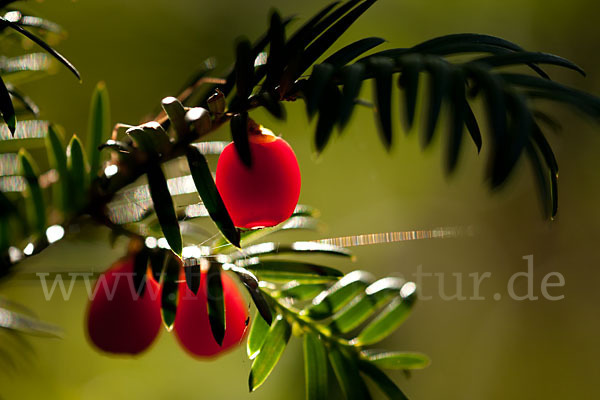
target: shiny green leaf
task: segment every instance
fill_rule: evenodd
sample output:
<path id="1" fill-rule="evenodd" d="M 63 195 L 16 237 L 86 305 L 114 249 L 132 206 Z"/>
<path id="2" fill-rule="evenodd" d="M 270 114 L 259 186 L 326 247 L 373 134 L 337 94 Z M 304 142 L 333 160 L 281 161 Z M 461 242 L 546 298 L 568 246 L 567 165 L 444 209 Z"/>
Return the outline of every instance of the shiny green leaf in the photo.
<path id="1" fill-rule="evenodd" d="M 360 0 L 351 0 L 342 4 L 338 7 L 339 1 L 333 2 L 329 4 L 306 22 L 292 35 L 286 44 L 285 51 L 286 55 L 285 60 L 287 66 L 281 79 L 281 84 L 282 92 L 286 93 L 290 85 L 296 81 L 304 71 L 300 69 L 305 48 L 349 10 L 357 4 Z"/>
<path id="2" fill-rule="evenodd" d="M 556 174 L 558 174 L 558 164 L 554 154 L 550 145 L 544 136 L 542 131 L 537 124 L 534 124 L 533 127 L 531 138 L 539 148 L 541 152 L 545 162 L 550 169 Z"/>
<path id="3" fill-rule="evenodd" d="M 545 218 L 553 217 L 553 208 L 551 191 L 549 187 L 550 183 L 550 173 L 544 166 L 539 156 L 537 147 L 531 142 L 527 144 L 526 151 L 538 184 L 538 187 L 542 204 L 543 213 Z"/>
<path id="4" fill-rule="evenodd" d="M 312 283 L 329 282 L 343 275 L 340 271 L 332 268 L 304 262 L 283 260 L 253 260 L 243 264 L 244 267 L 254 273 L 262 280 L 274 282 L 287 282 L 294 280 L 303 283 Z"/>
<path id="5" fill-rule="evenodd" d="M 184 269 L 186 284 L 189 289 L 192 293 L 197 294 L 201 283 L 201 267 L 197 259 L 186 259 L 185 261 Z"/>
<path id="6" fill-rule="evenodd" d="M 39 184 L 38 177 L 38 170 L 37 165 L 29 153 L 24 149 L 19 150 L 19 157 L 21 168 L 21 173 L 27 183 L 28 191 L 27 206 L 30 224 L 31 228 L 39 234 L 43 234 L 46 226 L 46 210 L 42 190 Z"/>
<path id="7" fill-rule="evenodd" d="M 360 0 L 351 0 L 331 12 L 334 8 L 340 4 L 340 1 L 335 1 L 330 3 L 308 20 L 298 29 L 294 33 L 290 38 L 287 44 L 288 53 L 299 48 L 303 49 L 317 37 L 326 29 L 330 26 Z"/>
<path id="8" fill-rule="evenodd" d="M 425 52 L 451 44 L 457 43 L 476 44 L 482 43 L 508 49 L 515 51 L 523 50 L 519 45 L 498 37 L 482 34 L 462 33 L 460 34 L 450 34 L 431 39 L 412 47 L 412 50 L 417 50 Z"/>
<path id="9" fill-rule="evenodd" d="M 287 42 L 285 48 L 285 54 L 284 63 L 288 65 L 280 81 L 281 85 L 282 93 L 285 93 L 291 84 L 296 81 L 301 72 L 299 72 L 299 65 L 303 49 L 333 23 L 340 15 L 335 18 L 336 12 L 340 13 L 339 8 L 334 12 L 330 13 L 333 8 L 339 4 L 339 0 L 329 4 L 303 24 L 300 28 L 295 31 Z"/>
<path id="10" fill-rule="evenodd" d="M 386 374 L 381 371 L 378 367 L 368 362 L 364 361 L 359 361 L 358 364 L 360 371 L 370 378 L 374 382 L 375 382 L 381 391 L 385 394 L 388 399 L 393 400 L 409 400 L 406 396 Z"/>
<path id="11" fill-rule="evenodd" d="M 575 107 L 594 118 L 600 118 L 600 98 L 584 92 L 576 90 L 555 82 L 523 74 L 509 73 L 501 73 L 500 77 L 511 84 L 535 90 L 537 90 L 540 97 L 545 95 L 549 98 L 558 101 L 565 102 Z"/>
<path id="12" fill-rule="evenodd" d="M 50 167 L 55 169 L 58 173 L 59 179 L 53 186 L 53 196 L 56 200 L 55 202 L 62 211 L 68 211 L 72 202 L 72 194 L 70 188 L 70 178 L 67 169 L 67 161 L 66 152 L 61 134 L 54 126 L 50 125 L 45 138 L 46 144 L 46 148 Z"/>
<path id="13" fill-rule="evenodd" d="M 419 81 L 419 75 L 422 65 L 420 56 L 410 55 L 403 58 L 402 63 L 402 72 L 398 79 L 399 87 L 404 88 L 404 100 L 406 120 L 406 130 L 409 131 L 413 125 L 415 114 Z"/>
<path id="14" fill-rule="evenodd" d="M 67 151 L 68 156 L 67 161 L 67 166 L 69 173 L 71 195 L 77 207 L 81 207 L 85 204 L 86 196 L 88 169 L 87 162 L 81 141 L 74 134 L 68 146 Z"/>
<path id="15" fill-rule="evenodd" d="M 270 46 L 268 59 L 267 60 L 267 71 L 264 86 L 269 87 L 279 81 L 285 66 L 284 60 L 285 56 L 285 28 L 281 18 L 278 12 L 273 11 L 270 20 L 270 25 L 268 33 Z"/>
<path id="16" fill-rule="evenodd" d="M 174 207 L 173 201 L 169 192 L 165 177 L 159 163 L 150 165 L 147 173 L 149 188 L 155 211 L 157 216 L 163 233 L 169 245 L 175 254 L 181 255 L 182 249 L 182 241 L 181 234 L 177 217 Z"/>
<path id="17" fill-rule="evenodd" d="M 465 102 L 465 125 L 472 139 L 476 146 L 478 153 L 480 152 L 482 145 L 482 139 L 481 134 L 477 120 L 471 108 L 467 102 Z"/>
<path id="18" fill-rule="evenodd" d="M 99 146 L 110 138 L 111 128 L 109 95 L 106 86 L 105 82 L 99 82 L 96 86 L 92 96 L 89 115 L 87 143 L 87 154 L 90 165 L 90 176 L 97 177 L 101 164 L 101 155 L 99 150 Z"/>
<path id="19" fill-rule="evenodd" d="M 386 351 L 366 350 L 361 353 L 361 357 L 380 368 L 385 369 L 407 370 L 408 369 L 421 369 L 427 367 L 430 363 L 430 358 L 423 353 L 391 351 Z"/>
<path id="20" fill-rule="evenodd" d="M 460 69 L 455 69 L 452 74 L 451 81 L 451 91 L 449 94 L 451 112 L 450 117 L 451 120 L 449 138 L 447 146 L 447 156 L 446 169 L 449 174 L 454 171 L 458 163 L 460 149 L 462 142 L 465 120 L 465 108 L 466 100 L 464 75 Z"/>
<path id="21" fill-rule="evenodd" d="M 267 32 L 254 42 L 252 49 L 252 62 L 255 58 L 261 51 L 263 51 L 269 43 L 270 38 L 268 32 Z M 226 83 L 218 86 L 218 87 L 226 96 L 230 93 L 236 82 L 236 71 L 235 64 L 230 73 L 226 76 Z M 263 69 L 261 73 L 259 70 L 255 70 L 255 82 L 258 82 L 262 77 L 265 72 L 266 74 L 266 69 Z M 292 17 L 288 17 L 283 19 L 282 23 L 284 27 L 288 25 L 293 19 Z M 209 95 L 213 93 L 216 86 L 208 91 Z"/>
<path id="22" fill-rule="evenodd" d="M 364 381 L 360 375 L 357 363 L 353 355 L 347 355 L 342 352 L 342 350 L 334 346 L 329 349 L 328 354 L 329 360 L 345 398 L 349 400 L 364 400 L 372 398 Z"/>
<path id="23" fill-rule="evenodd" d="M 319 116 L 316 129 L 315 138 L 315 147 L 317 152 L 319 153 L 323 151 L 329 141 L 335 125 L 338 120 L 339 116 L 341 100 L 341 94 L 337 86 L 330 84 L 324 90 L 323 97 L 320 101 L 319 110 Z"/>
<path id="24" fill-rule="evenodd" d="M 507 91 L 505 97 L 506 98 L 507 110 L 511 116 L 509 120 L 509 128 L 507 134 L 507 139 L 502 147 L 496 149 L 496 155 L 492 169 L 492 186 L 497 187 L 505 181 L 514 168 L 529 140 L 532 130 L 534 121 L 525 98 L 523 95 L 512 91 Z"/>
<path id="25" fill-rule="evenodd" d="M 7 87 L 3 80 L 0 77 L 0 112 L 12 135 L 14 135 L 16 130 L 16 116 L 11 97 Z"/>
<path id="26" fill-rule="evenodd" d="M 516 44 L 501 38 L 483 34 L 463 33 L 461 34 L 452 34 L 432 39 L 417 45 L 408 50 L 414 52 L 444 55 L 466 52 L 489 52 L 495 54 L 509 54 L 515 52 L 522 52 L 523 48 Z M 527 65 L 546 80 L 550 78 L 543 70 L 533 63 L 528 63 Z"/>
<path id="27" fill-rule="evenodd" d="M 2 17 L 0 17 L 0 26 L 6 26 L 16 31 L 29 39 L 41 47 L 69 69 L 80 81 L 81 79 L 80 74 L 74 66 L 63 56 L 52 48 L 46 43 L 41 39 L 35 35 L 22 28 L 19 25 L 9 21 Z"/>
<path id="28" fill-rule="evenodd" d="M 341 104 L 340 107 L 340 114 L 338 122 L 340 129 L 343 129 L 349 121 L 355 105 L 355 101 L 359 94 L 362 84 L 365 71 L 364 63 L 356 63 L 345 67 L 341 70 L 343 87 Z"/>
<path id="29" fill-rule="evenodd" d="M 170 254 L 170 251 L 164 249 L 158 248 L 154 248 L 149 251 L 149 266 L 150 266 L 153 278 L 158 282 L 161 280 L 161 276 L 163 272 L 165 261 Z"/>
<path id="30" fill-rule="evenodd" d="M 303 47 L 308 46 L 324 32 L 328 29 L 349 11 L 363 0 L 348 0 L 346 1 L 337 1 L 329 4 L 326 8 L 322 10 L 314 17 L 313 16 L 314 23 L 307 32 L 307 34 L 303 39 Z"/>
<path id="31" fill-rule="evenodd" d="M 298 72 L 298 74 L 301 74 L 332 46 L 343 33 L 370 7 L 374 4 L 376 0 L 365 0 L 359 4 L 338 20 L 311 44 L 306 49 L 302 55 Z M 349 1 L 340 7 L 341 9 L 345 6 L 353 5 L 358 2 Z"/>
<path id="32" fill-rule="evenodd" d="M 254 274 L 247 270 L 238 266 L 231 264 L 227 264 L 227 269 L 235 273 L 241 282 L 246 288 L 252 299 L 258 311 L 267 324 L 271 325 L 272 321 L 272 315 L 270 307 L 265 298 L 260 290 L 258 280 Z"/>
<path id="33" fill-rule="evenodd" d="M 306 397 L 307 400 L 324 400 L 328 399 L 328 366 L 327 353 L 323 342 L 314 334 L 310 332 L 306 332 L 303 337 L 304 371 L 305 371 Z"/>
<path id="34" fill-rule="evenodd" d="M 399 297 L 393 301 L 385 308 L 381 312 L 377 317 L 370 322 L 352 342 L 354 345 L 363 346 L 377 343 L 389 335 L 400 326 L 408 316 L 416 299 L 416 289 L 414 283 L 408 282 L 401 288 Z"/>
<path id="35" fill-rule="evenodd" d="M 205 158 L 196 147 L 189 146 L 186 154 L 191 174 L 199 194 L 211 218 L 228 241 L 236 247 L 240 247 L 240 232 L 236 229 L 219 193 L 215 184 L 211 173 Z"/>
<path id="36" fill-rule="evenodd" d="M 345 307 L 335 314 L 331 322 L 336 331 L 346 333 L 356 328 L 364 322 L 376 312 L 381 307 L 399 294 L 404 281 L 398 278 L 390 277 L 378 280 L 366 288 L 364 293 L 357 296 L 348 303 Z"/>
<path id="37" fill-rule="evenodd" d="M 449 76 L 448 70 L 450 66 L 444 61 L 437 58 L 432 58 L 427 60 L 426 67 L 430 75 L 429 94 L 429 101 L 427 115 L 427 121 L 422 141 L 422 147 L 424 148 L 428 146 L 433 138 L 441 110 L 448 86 Z"/>
<path id="38" fill-rule="evenodd" d="M 248 114 L 245 112 L 238 114 L 233 116 L 230 123 L 231 133 L 235 149 L 242 162 L 249 168 L 251 167 L 252 163 L 252 154 L 251 154 L 248 136 Z"/>
<path id="39" fill-rule="evenodd" d="M 377 46 L 378 46 L 386 41 L 384 39 L 377 37 L 368 37 L 349 44 L 328 57 L 324 62 L 332 65 L 337 68 L 340 68 L 350 62 L 357 57 Z"/>
<path id="40" fill-rule="evenodd" d="M 303 310 L 303 314 L 315 319 L 321 319 L 326 318 L 338 311 L 358 295 L 364 292 L 365 288 L 375 280 L 370 273 L 363 271 L 355 271 L 348 274 L 338 281 L 328 289 L 322 292 L 315 298 L 310 306 Z"/>
<path id="41" fill-rule="evenodd" d="M 257 312 L 252 320 L 248 336 L 247 343 L 247 354 L 249 359 L 253 360 L 258 354 L 265 340 L 267 334 L 269 330 L 269 326 L 266 322 L 260 315 L 261 314 Z"/>
<path id="42" fill-rule="evenodd" d="M 290 281 L 281 288 L 280 293 L 281 297 L 290 297 L 300 301 L 311 299 L 313 298 L 321 292 L 326 289 L 326 284 L 304 284 L 297 281 Z"/>
<path id="43" fill-rule="evenodd" d="M 162 287 L 161 298 L 161 314 L 164 325 L 168 331 L 172 331 L 176 314 L 178 302 L 178 290 L 179 286 L 178 282 L 180 269 L 181 264 L 179 258 L 170 253 L 166 253 L 160 281 Z"/>
<path id="44" fill-rule="evenodd" d="M 546 165 L 549 170 L 548 173 L 544 173 L 544 177 L 549 175 L 550 185 L 550 189 L 547 193 L 543 193 L 550 201 L 549 214 L 552 218 L 556 215 L 558 208 L 558 165 L 553 152 L 549 144 L 543 134 L 541 130 L 537 124 L 533 124 L 532 138 L 533 142 L 541 154 Z"/>
<path id="45" fill-rule="evenodd" d="M 307 113 L 310 119 L 313 117 L 322 101 L 326 101 L 322 96 L 331 79 L 333 76 L 335 70 L 333 66 L 326 63 L 322 63 L 314 66 L 310 77 L 307 82 L 307 87 L 305 95 Z"/>
<path id="46" fill-rule="evenodd" d="M 141 250 L 135 254 L 134 259 L 133 277 L 132 277 L 134 289 L 135 289 L 136 293 L 142 296 L 145 294 L 146 282 L 148 268 L 149 262 L 149 253 L 148 249 L 144 246 Z"/>
<path id="47" fill-rule="evenodd" d="M 271 325 L 259 353 L 253 361 L 249 378 L 249 388 L 251 392 L 255 390 L 264 383 L 279 360 L 291 336 L 291 327 L 287 321 L 279 314 Z"/>
<path id="48" fill-rule="evenodd" d="M 485 64 L 492 67 L 500 67 L 521 64 L 527 64 L 531 63 L 555 65 L 571 69 L 578 72 L 583 76 L 586 76 L 585 71 L 580 67 L 569 60 L 552 54 L 537 52 L 531 52 L 522 51 L 518 52 L 488 56 L 476 59 L 470 62 L 475 63 Z"/>
<path id="49" fill-rule="evenodd" d="M 470 68 L 469 72 L 472 74 L 476 82 L 483 90 L 493 138 L 492 166 L 497 163 L 496 159 L 503 156 L 502 152 L 507 140 L 507 116 L 505 94 L 502 81 L 498 76 L 491 74 L 484 70 L 477 68 Z"/>
<path id="50" fill-rule="evenodd" d="M 221 277 L 221 264 L 215 261 L 211 261 L 209 269 L 206 276 L 207 282 L 207 298 L 208 316 L 213 337 L 218 344 L 222 345 L 226 328 L 225 309 L 223 287 Z"/>
<path id="51" fill-rule="evenodd" d="M 236 60 L 235 64 L 236 88 L 238 97 L 243 100 L 247 100 L 251 93 L 254 86 L 254 59 L 252 47 L 250 43 L 247 39 L 241 39 L 236 46 Z"/>
<path id="52" fill-rule="evenodd" d="M 375 58 L 370 61 L 369 67 L 373 72 L 375 79 L 375 94 L 376 114 L 379 128 L 384 145 L 388 149 L 392 146 L 392 130 L 391 107 L 392 81 L 392 76 L 394 69 L 394 63 L 390 59 L 384 58 Z"/>
<path id="53" fill-rule="evenodd" d="M 461 34 L 452 34 L 439 37 L 428 40 L 410 48 L 389 49 L 371 55 L 360 60 L 359 61 L 381 56 L 395 58 L 401 57 L 409 53 L 443 55 L 449 55 L 463 53 L 478 53 L 507 54 L 515 52 L 522 52 L 523 50 L 520 46 L 501 38 L 488 35 L 467 33 Z M 549 79 L 548 75 L 539 67 L 535 63 L 526 64 L 539 75 L 546 79 Z"/>

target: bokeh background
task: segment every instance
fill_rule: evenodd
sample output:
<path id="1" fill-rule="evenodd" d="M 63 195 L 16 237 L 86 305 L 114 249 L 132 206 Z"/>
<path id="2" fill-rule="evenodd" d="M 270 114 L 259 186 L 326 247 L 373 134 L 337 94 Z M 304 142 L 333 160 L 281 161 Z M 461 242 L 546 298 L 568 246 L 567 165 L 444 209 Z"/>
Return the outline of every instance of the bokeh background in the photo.
<path id="1" fill-rule="evenodd" d="M 455 291 L 452 273 L 463 273 L 465 295 L 472 296 L 469 273 L 493 273 L 480 287 L 485 301 L 444 300 L 438 296 L 440 281 L 426 277 L 420 290 L 433 299 L 418 303 L 410 319 L 381 347 L 425 352 L 433 359 L 431 366 L 406 378 L 401 372 L 391 374 L 412 399 L 599 399 L 600 315 L 598 232 L 599 222 L 600 128 L 570 112 L 551 107 L 547 108 L 564 122 L 563 132 L 549 135 L 560 164 L 560 210 L 554 222 L 544 221 L 530 165 L 522 160 L 504 190 L 492 194 L 484 183 L 485 149 L 479 157 L 471 142 L 463 143 L 462 160 L 454 176 L 446 177 L 442 169 L 444 141 L 439 138 L 428 151 L 420 151 L 417 131 L 405 136 L 396 117 L 396 141 L 390 154 L 380 145 L 371 111 L 361 107 L 345 132 L 317 158 L 312 147 L 314 124 L 307 121 L 302 104 L 287 104 L 288 120 L 283 124 L 258 111 L 251 115 L 290 142 L 297 153 L 303 177 L 301 202 L 320 208 L 324 229 L 310 238 L 442 227 L 470 227 L 472 233 L 458 238 L 416 241 L 354 248 L 358 261 L 338 264 L 345 272 L 362 267 L 380 276 L 392 274 L 410 278 L 420 265 L 424 271 L 445 273 L 447 294 Z M 242 34 L 254 39 L 265 30 L 270 8 L 307 18 L 323 5 L 321 1 L 284 2 L 225 0 L 218 1 L 156 0 L 58 0 L 25 4 L 21 7 L 63 25 L 70 37 L 57 47 L 82 71 L 83 85 L 63 70 L 49 78 L 22 87 L 42 107 L 42 117 L 62 124 L 67 132 L 85 135 L 90 94 L 97 81 L 104 80 L 110 91 L 113 122 L 136 123 L 157 107 L 162 97 L 174 94 L 203 59 L 214 55 L 225 68 L 231 61 L 234 40 Z M 83 327 L 87 302 L 84 285 L 77 285 L 69 302 L 57 296 L 46 303 L 39 283 L 16 277 L 0 285 L 1 294 L 36 310 L 40 318 L 59 325 L 65 330 L 64 340 L 31 338 L 34 356 L 0 372 L 0 399 L 97 399 L 146 398 L 303 399 L 303 368 L 299 340 L 293 340 L 266 384 L 253 394 L 247 392 L 249 365 L 243 346 L 214 361 L 201 361 L 190 358 L 178 346 L 173 336 L 163 332 L 151 350 L 136 359 L 110 358 L 95 351 L 86 340 Z M 587 78 L 549 68 L 553 78 L 600 95 L 600 20 L 596 0 L 503 0 L 405 1 L 381 0 L 340 40 L 337 47 L 366 36 L 384 36 L 393 47 L 407 46 L 446 33 L 475 32 L 499 35 L 531 49 L 560 54 L 577 62 L 590 74 Z M 23 274 L 52 269 L 101 271 L 124 252 L 123 242 L 111 249 L 105 231 L 84 230 L 18 267 Z M 565 275 L 565 287 L 551 289 L 551 294 L 566 296 L 560 301 L 515 301 L 506 297 L 506 283 L 513 273 L 527 269 L 523 256 L 534 255 L 534 293 L 540 296 L 540 282 L 545 274 L 555 270 Z M 527 288 L 523 280 L 516 289 L 522 294 Z M 215 134 L 213 138 L 227 138 L 227 130 Z M 496 292 L 503 296 L 498 302 L 492 298 Z M 400 109 L 396 93 L 394 110 Z"/>

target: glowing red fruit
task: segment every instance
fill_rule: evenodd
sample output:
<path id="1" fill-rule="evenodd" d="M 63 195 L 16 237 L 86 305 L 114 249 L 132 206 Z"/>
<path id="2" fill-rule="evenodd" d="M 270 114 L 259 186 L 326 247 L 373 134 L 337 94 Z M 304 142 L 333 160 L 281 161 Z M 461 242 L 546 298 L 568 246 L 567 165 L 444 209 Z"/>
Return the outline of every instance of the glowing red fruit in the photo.
<path id="1" fill-rule="evenodd" d="M 259 133 L 249 133 L 249 143 L 252 156 L 252 164 L 250 169 L 243 164 L 233 143 L 226 146 L 219 159 L 216 171 L 216 185 L 235 226 L 246 228 L 255 228 L 273 226 L 282 222 L 291 216 L 299 198 L 301 183 L 300 171 L 294 152 L 287 142 L 275 136 L 268 130 L 259 128 Z"/>
<path id="2" fill-rule="evenodd" d="M 161 325 L 160 302 L 160 286 L 152 279 L 147 279 L 145 291 L 140 297 L 135 291 L 132 276 L 134 268 L 134 257 L 129 257 L 118 261 L 100 276 L 94 290 L 94 296 L 89 306 L 87 318 L 88 335 L 93 344 L 99 349 L 110 353 L 123 354 L 138 354 L 148 348 L 154 340 L 159 332 Z"/>
<path id="3" fill-rule="evenodd" d="M 207 305 L 207 285 L 206 272 L 201 272 L 201 285 L 196 295 L 188 288 L 186 282 L 181 282 L 179 288 L 179 301 L 174 326 L 174 331 L 179 342 L 187 351 L 193 355 L 201 357 L 208 357 L 216 355 L 240 343 L 246 331 L 246 322 L 248 317 L 247 306 L 237 287 L 230 277 L 221 273 L 224 296 L 226 325 L 223 343 L 220 347 L 213 337 L 208 316 Z"/>

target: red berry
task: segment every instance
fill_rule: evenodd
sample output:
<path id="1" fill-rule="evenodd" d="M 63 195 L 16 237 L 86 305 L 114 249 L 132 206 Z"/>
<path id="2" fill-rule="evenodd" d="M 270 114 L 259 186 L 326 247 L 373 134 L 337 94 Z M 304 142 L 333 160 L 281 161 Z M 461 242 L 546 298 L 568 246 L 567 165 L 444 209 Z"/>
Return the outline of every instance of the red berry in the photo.
<path id="1" fill-rule="evenodd" d="M 254 228 L 274 226 L 286 220 L 291 216 L 299 198 L 301 182 L 300 171 L 294 152 L 288 143 L 284 140 L 275 136 L 266 129 L 262 129 L 257 133 L 249 133 L 249 142 L 252 159 L 251 169 L 243 164 L 232 142 L 227 145 L 220 156 L 216 171 L 216 185 L 227 209 L 235 225 L 244 228 Z"/>
<path id="2" fill-rule="evenodd" d="M 247 305 L 233 280 L 225 274 L 221 274 L 224 296 L 226 325 L 223 343 L 220 347 L 213 337 L 208 316 L 207 303 L 207 285 L 206 272 L 202 271 L 201 276 L 201 285 L 196 295 L 188 288 L 185 281 L 180 283 L 179 290 L 179 301 L 174 326 L 174 331 L 179 342 L 190 354 L 201 357 L 208 357 L 216 355 L 240 343 L 246 331 L 248 314 Z"/>
<path id="3" fill-rule="evenodd" d="M 158 335 L 161 326 L 160 301 L 160 286 L 152 279 L 147 279 L 144 293 L 139 297 L 135 291 L 133 283 L 134 257 L 129 257 L 118 261 L 100 276 L 94 290 L 94 296 L 88 308 L 87 323 L 88 335 L 93 344 L 99 349 L 110 353 L 123 354 L 137 354 L 147 349 Z"/>

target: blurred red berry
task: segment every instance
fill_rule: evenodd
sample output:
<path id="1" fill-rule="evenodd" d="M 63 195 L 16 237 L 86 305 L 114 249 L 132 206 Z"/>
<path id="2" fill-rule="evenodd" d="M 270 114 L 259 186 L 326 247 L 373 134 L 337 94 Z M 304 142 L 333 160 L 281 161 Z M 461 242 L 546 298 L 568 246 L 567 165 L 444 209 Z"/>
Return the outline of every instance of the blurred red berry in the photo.
<path id="1" fill-rule="evenodd" d="M 174 325 L 174 331 L 179 342 L 187 351 L 193 355 L 201 357 L 208 357 L 216 355 L 240 343 L 246 331 L 248 314 L 247 305 L 233 280 L 225 274 L 221 273 L 225 305 L 225 313 L 226 325 L 223 343 L 220 347 L 213 337 L 208 316 L 207 303 L 207 273 L 202 271 L 200 288 L 195 296 L 184 281 L 180 283 L 178 307 Z"/>
<path id="2" fill-rule="evenodd" d="M 96 284 L 94 291 L 94 296 L 88 308 L 87 323 L 88 335 L 91 341 L 97 348 L 106 352 L 118 354 L 138 354 L 147 349 L 155 339 L 159 332 L 161 324 L 160 286 L 152 279 L 147 279 L 144 293 L 140 296 L 136 293 L 133 282 L 134 257 L 130 256 L 117 262 L 101 275 Z"/>
<path id="3" fill-rule="evenodd" d="M 296 157 L 290 145 L 284 140 L 275 136 L 269 131 L 263 128 L 257 127 L 257 133 L 249 133 L 249 143 L 252 156 L 252 164 L 250 168 L 243 164 L 233 143 L 226 146 L 219 158 L 216 173 L 216 185 L 235 226 L 249 229 L 254 228 L 274 226 L 286 220 L 291 216 L 299 198 L 301 183 L 300 171 Z"/>

